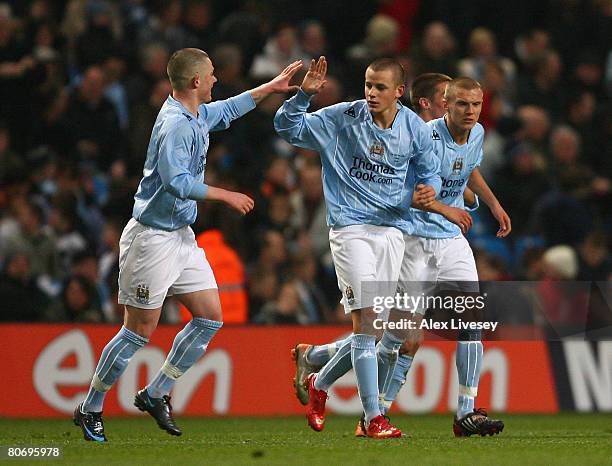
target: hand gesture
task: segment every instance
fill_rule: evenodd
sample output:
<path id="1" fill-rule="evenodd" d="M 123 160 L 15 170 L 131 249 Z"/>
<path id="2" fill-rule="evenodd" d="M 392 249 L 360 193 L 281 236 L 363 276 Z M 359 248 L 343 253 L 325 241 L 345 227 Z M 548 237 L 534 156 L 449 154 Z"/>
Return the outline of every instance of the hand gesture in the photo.
<path id="1" fill-rule="evenodd" d="M 500 227 L 496 235 L 499 238 L 504 238 L 510 234 L 512 228 L 510 218 L 503 208 L 499 205 L 495 208 L 491 209 L 492 214 L 498 222 Z"/>
<path id="2" fill-rule="evenodd" d="M 277 76 L 271 80 L 268 84 L 270 92 L 275 93 L 286 93 L 299 90 L 299 86 L 295 85 L 289 85 L 289 83 L 297 71 L 302 68 L 302 60 L 297 60 L 299 61 L 295 61 L 289 65 Z"/>
<path id="3" fill-rule="evenodd" d="M 436 195 L 435 191 L 433 187 L 426 185 L 420 184 L 416 186 L 416 187 L 413 193 L 412 202 L 411 206 L 419 209 L 424 210 L 431 206 L 435 199 Z"/>
<path id="4" fill-rule="evenodd" d="M 466 234 L 471 227 L 473 222 L 471 216 L 465 210 L 453 207 L 449 207 L 444 213 L 444 217 L 451 222 L 459 226 L 462 232 L 462 233 Z"/>
<path id="5" fill-rule="evenodd" d="M 224 200 L 226 204 L 237 211 L 242 215 L 245 215 L 251 211 L 254 207 L 254 201 L 248 196 L 244 194 L 238 192 L 228 191 L 226 196 Z"/>
<path id="6" fill-rule="evenodd" d="M 326 58 L 322 55 L 317 61 L 311 60 L 308 71 L 303 80 L 301 88 L 306 94 L 313 95 L 318 93 L 322 90 L 326 83 L 325 76 L 326 78 L 327 65 Z"/>

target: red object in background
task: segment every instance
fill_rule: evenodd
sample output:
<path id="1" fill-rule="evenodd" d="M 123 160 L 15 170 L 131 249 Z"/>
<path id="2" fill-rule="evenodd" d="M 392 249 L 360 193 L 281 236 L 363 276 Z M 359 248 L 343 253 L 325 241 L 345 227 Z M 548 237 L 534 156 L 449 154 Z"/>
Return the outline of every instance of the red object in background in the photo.
<path id="1" fill-rule="evenodd" d="M 245 324 L 248 320 L 248 298 L 246 290 L 246 277 L 243 263 L 238 255 L 225 241 L 222 233 L 218 230 L 207 230 L 198 235 L 196 239 L 198 246 L 204 249 L 207 259 L 213 271 L 218 287 L 224 323 L 229 324 Z M 188 322 L 192 317 L 187 308 L 180 303 L 181 318 L 182 322 Z"/>
<path id="2" fill-rule="evenodd" d="M 295 398 L 292 385 L 294 367 L 289 351 L 297 342 L 328 343 L 346 334 L 346 327 L 288 327 L 226 326 L 217 334 L 204 357 L 180 379 L 173 393 L 173 405 L 178 415 L 249 415 L 260 416 L 304 414 L 304 409 Z M 0 404 L 0 415 L 7 417 L 66 417 L 83 398 L 103 347 L 116 332 L 117 327 L 101 325 L 36 325 L 2 324 L 0 328 L 3 354 L 10 374 L 2 389 L 2 399 L 11 401 Z M 505 341 L 501 342 L 485 342 L 485 354 L 477 404 L 493 411 L 547 413 L 558 411 L 555 386 L 545 341 Z M 408 412 L 448 412 L 454 409 L 457 387 L 454 355 L 455 343 L 446 341 L 426 341 L 417 355 L 407 383 L 401 392 L 393 409 Z M 132 405 L 134 394 L 161 366 L 176 334 L 181 328 L 177 326 L 160 326 L 148 345 L 137 352 L 122 377 L 108 394 L 104 409 L 105 415 L 123 415 L 138 413 Z M 358 414 L 361 409 L 352 372 L 338 381 L 331 390 L 327 406 L 329 413 Z"/>

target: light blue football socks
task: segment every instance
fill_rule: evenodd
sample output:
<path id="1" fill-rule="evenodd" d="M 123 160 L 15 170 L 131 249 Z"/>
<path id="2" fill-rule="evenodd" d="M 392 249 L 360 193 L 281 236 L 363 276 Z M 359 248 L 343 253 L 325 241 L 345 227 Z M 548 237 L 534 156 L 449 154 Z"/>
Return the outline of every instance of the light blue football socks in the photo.
<path id="1" fill-rule="evenodd" d="M 222 327 L 223 323 L 219 321 L 209 320 L 204 318 L 196 317 L 191 320 L 175 338 L 171 350 L 164 363 L 155 377 L 146 388 L 148 395 L 153 398 L 160 398 L 169 393 L 179 377 L 183 375 L 190 367 L 194 365 L 205 352 L 209 343 L 218 330 Z"/>
<path id="2" fill-rule="evenodd" d="M 477 393 L 483 357 L 483 346 L 481 341 L 457 341 L 456 358 L 456 365 L 459 382 L 459 390 L 457 412 L 456 414 L 459 419 L 470 413 L 474 410 L 474 399 L 477 395 Z"/>
<path id="3" fill-rule="evenodd" d="M 360 334 L 354 334 L 351 345 L 351 357 L 357 380 L 359 394 L 365 414 L 366 425 L 373 419 L 381 414 L 379 408 L 378 401 L 378 366 L 376 354 L 376 344 L 374 335 Z"/>
<path id="4" fill-rule="evenodd" d="M 327 353 L 328 360 L 319 372 L 315 380 L 314 385 L 317 390 L 322 390 L 327 391 L 334 382 L 348 372 L 352 368 L 351 353 L 351 347 L 353 336 L 351 335 L 346 338 L 327 345 L 317 346 L 318 350 L 317 359 L 323 363 Z M 327 347 L 334 345 L 334 353 L 330 359 Z M 313 351 L 308 352 L 308 362 L 312 363 L 311 355 Z"/>
<path id="5" fill-rule="evenodd" d="M 329 344 L 313 346 L 311 350 L 307 354 L 306 359 L 309 364 L 321 366 L 327 363 L 348 341 L 349 345 L 352 338 L 352 334 L 344 339 L 341 339 Z"/>
<path id="6" fill-rule="evenodd" d="M 81 408 L 82 412 L 98 412 L 102 411 L 104 399 L 107 393 L 123 372 L 136 351 L 146 344 L 149 340 L 122 326 L 120 330 L 110 342 L 104 348 L 94 374 L 89 390 Z"/>

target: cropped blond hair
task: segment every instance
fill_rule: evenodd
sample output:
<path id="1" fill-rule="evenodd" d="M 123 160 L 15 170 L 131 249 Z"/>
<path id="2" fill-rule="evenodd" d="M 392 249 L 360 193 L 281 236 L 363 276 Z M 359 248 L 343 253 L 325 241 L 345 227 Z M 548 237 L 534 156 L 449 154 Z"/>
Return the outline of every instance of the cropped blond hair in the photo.
<path id="1" fill-rule="evenodd" d="M 205 63 L 208 58 L 208 54 L 200 49 L 194 48 L 184 48 L 173 53 L 169 60 L 167 67 L 167 73 L 173 89 L 180 91 L 185 90 L 188 86 L 190 82 L 195 76 L 199 66 Z"/>

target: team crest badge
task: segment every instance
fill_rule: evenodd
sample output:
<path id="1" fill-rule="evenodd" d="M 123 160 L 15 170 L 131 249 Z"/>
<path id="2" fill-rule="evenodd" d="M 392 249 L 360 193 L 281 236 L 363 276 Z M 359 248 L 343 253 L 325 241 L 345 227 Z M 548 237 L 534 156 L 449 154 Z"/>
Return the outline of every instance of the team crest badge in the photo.
<path id="1" fill-rule="evenodd" d="M 137 286 L 136 293 L 136 299 L 139 303 L 144 304 L 149 304 L 149 296 L 150 298 L 149 286 L 148 286 L 144 284 L 140 284 Z"/>
<path id="2" fill-rule="evenodd" d="M 372 158 L 378 159 L 382 159 L 384 156 L 385 152 L 384 145 L 379 143 L 373 143 L 371 147 L 370 148 L 370 154 Z"/>
<path id="3" fill-rule="evenodd" d="M 347 302 L 349 305 L 353 305 L 355 301 L 355 298 L 354 293 L 351 287 L 352 286 L 347 286 L 345 290 L 345 295 Z"/>
<path id="4" fill-rule="evenodd" d="M 434 129 L 432 131 L 432 140 L 440 140 L 440 136 L 438 132 Z"/>
<path id="5" fill-rule="evenodd" d="M 453 164 L 452 171 L 453 175 L 460 175 L 462 170 L 463 170 L 463 158 L 460 157 L 456 159 L 455 160 Z"/>

